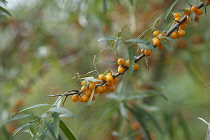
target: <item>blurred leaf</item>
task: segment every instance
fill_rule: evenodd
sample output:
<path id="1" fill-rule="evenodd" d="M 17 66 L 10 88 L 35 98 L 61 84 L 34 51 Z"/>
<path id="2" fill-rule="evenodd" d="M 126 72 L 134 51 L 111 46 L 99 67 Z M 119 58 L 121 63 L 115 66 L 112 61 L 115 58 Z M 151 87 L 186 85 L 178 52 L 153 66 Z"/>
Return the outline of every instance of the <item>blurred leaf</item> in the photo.
<path id="1" fill-rule="evenodd" d="M 135 62 L 134 57 L 134 52 L 132 47 L 128 46 L 128 50 L 129 60 L 130 63 L 128 64 L 130 64 L 129 69 L 129 74 L 131 75 L 133 73 L 134 69 L 134 60 Z"/>
<path id="2" fill-rule="evenodd" d="M 103 0 L 103 7 L 104 15 L 107 11 L 107 0 Z"/>
<path id="3" fill-rule="evenodd" d="M 117 39 L 114 38 L 102 38 L 98 39 L 98 41 L 113 41 Z"/>
<path id="4" fill-rule="evenodd" d="M 148 49 L 154 51 L 154 47 L 153 46 L 150 42 L 142 40 L 142 41 L 137 44 L 139 48 L 144 49 Z"/>
<path id="5" fill-rule="evenodd" d="M 134 39 L 130 39 L 126 40 L 127 42 L 140 43 L 147 44 L 148 42 L 144 40 L 136 38 Z"/>
<path id="6" fill-rule="evenodd" d="M 169 8 L 166 12 L 165 14 L 164 21 L 165 21 L 171 11 L 175 5 L 178 1 L 179 0 L 174 1 L 174 2 Z"/>
<path id="7" fill-rule="evenodd" d="M 7 14 L 7 15 L 12 16 L 6 9 L 1 6 L 0 7 L 0 11 L 1 11 Z"/>
<path id="8" fill-rule="evenodd" d="M 190 12 L 190 17 L 193 22 L 195 19 L 195 13 L 194 12 Z"/>
<path id="9" fill-rule="evenodd" d="M 150 94 L 148 93 L 156 94 L 162 97 L 166 100 L 168 100 L 168 98 L 163 94 L 154 90 L 142 90 L 141 92 L 145 94 Z"/>
<path id="10" fill-rule="evenodd" d="M 108 63 L 117 64 L 117 62 L 115 61 L 100 61 L 102 62 L 98 62 L 95 64 L 104 63 Z"/>
<path id="11" fill-rule="evenodd" d="M 175 40 L 167 36 L 159 36 L 161 37 L 169 41 L 170 41 L 175 44 L 176 43 Z"/>
<path id="12" fill-rule="evenodd" d="M 27 124 L 22 126 L 18 128 L 12 133 L 12 138 L 14 136 L 23 129 L 27 127 L 28 128 L 29 126 L 29 128 L 35 124 L 36 123 L 27 123 Z"/>
<path id="13" fill-rule="evenodd" d="M 137 112 L 138 110 L 138 113 L 142 115 L 142 117 L 143 115 L 146 120 L 146 118 L 150 120 L 156 129 L 161 133 L 162 133 L 162 130 L 157 120 L 150 114 L 146 111 L 142 109 L 138 106 L 137 105 L 133 105 L 136 110 Z"/>
<path id="14" fill-rule="evenodd" d="M 48 112 L 55 112 L 59 113 L 68 114 L 69 116 L 79 118 L 79 116 L 73 115 L 68 109 L 60 107 L 54 107 L 50 109 L 49 108 Z"/>
<path id="15" fill-rule="evenodd" d="M 160 40 L 162 45 L 168 50 L 173 51 L 174 49 L 174 48 L 170 46 L 167 42 L 161 39 Z"/>
<path id="16" fill-rule="evenodd" d="M 17 120 L 28 117 L 32 116 L 28 114 L 24 114 L 22 115 L 18 115 L 20 116 L 13 117 L 9 120 L 0 125 L 0 127 L 5 124 L 12 121 Z"/>
<path id="17" fill-rule="evenodd" d="M 12 116 L 14 116 L 24 111 L 31 109 L 45 106 L 49 106 L 51 104 L 38 104 L 33 106 L 32 106 L 19 111 L 18 113 L 17 111 L 17 113 Z"/>
<path id="18" fill-rule="evenodd" d="M 59 96 L 58 98 L 52 106 L 51 108 L 56 107 L 60 107 L 61 105 L 62 100 L 62 96 Z"/>
<path id="19" fill-rule="evenodd" d="M 71 131 L 65 124 L 61 119 L 60 122 L 60 126 L 59 124 L 60 128 L 68 139 L 69 140 L 77 140 L 73 133 Z"/>
<path id="20" fill-rule="evenodd" d="M 51 135 L 52 135 L 55 140 L 56 138 L 54 131 L 54 128 L 52 124 L 46 120 L 44 120 L 44 123 L 46 127 L 49 131 Z"/>
<path id="21" fill-rule="evenodd" d="M 126 105 L 125 107 L 132 113 L 130 114 L 134 114 L 133 115 L 141 125 L 143 127 L 143 131 L 144 131 L 146 135 L 145 136 L 145 140 L 151 140 L 149 130 L 145 122 L 142 118 L 141 114 L 137 113 L 137 111 L 131 108 Z"/>
<path id="22" fill-rule="evenodd" d="M 119 98 L 119 96 L 115 94 L 110 93 L 112 94 L 107 94 L 106 97 L 111 99 L 118 100 Z"/>
<path id="23" fill-rule="evenodd" d="M 163 14 L 161 15 L 153 22 L 152 27 L 152 28 L 156 28 L 159 24 L 162 16 L 163 16 Z"/>
<path id="24" fill-rule="evenodd" d="M 120 46 L 121 42 L 122 41 L 117 41 L 115 48 L 116 54 L 118 56 L 119 56 L 119 52 L 118 54 Z"/>
<path id="25" fill-rule="evenodd" d="M 187 126 L 186 122 L 183 117 L 181 113 L 182 112 L 178 112 L 177 116 L 178 115 L 179 124 L 183 130 L 183 134 L 184 134 L 186 140 L 190 140 L 191 139 L 188 127 Z"/>
<path id="26" fill-rule="evenodd" d="M 179 10 L 173 11 L 173 13 L 178 13 L 186 11 L 190 11 L 188 10 L 183 9 Z"/>
<path id="27" fill-rule="evenodd" d="M 148 29 L 147 29 L 138 36 L 137 39 L 141 38 L 148 30 L 150 30 L 150 27 L 149 29 Z"/>
<path id="28" fill-rule="evenodd" d="M 153 19 L 157 13 L 156 11 L 155 14 L 154 12 L 150 19 L 150 26 L 152 26 L 152 23 Z M 153 23 L 154 23 L 154 22 L 153 21 Z"/>
<path id="29" fill-rule="evenodd" d="M 58 138 L 59 134 L 59 124 L 60 122 L 59 113 L 55 112 L 51 115 L 53 116 L 53 120 L 54 132 L 56 139 Z"/>
<path id="30" fill-rule="evenodd" d="M 112 135 L 120 139 L 121 139 L 125 138 L 117 132 L 115 130 L 114 132 L 113 130 Z"/>
<path id="31" fill-rule="evenodd" d="M 129 0 L 131 5 L 133 6 L 134 4 L 134 0 Z"/>
<path id="32" fill-rule="evenodd" d="M 125 118 L 127 121 L 127 115 L 126 110 L 123 103 L 121 101 L 119 108 L 120 108 L 120 112 L 123 118 Z"/>

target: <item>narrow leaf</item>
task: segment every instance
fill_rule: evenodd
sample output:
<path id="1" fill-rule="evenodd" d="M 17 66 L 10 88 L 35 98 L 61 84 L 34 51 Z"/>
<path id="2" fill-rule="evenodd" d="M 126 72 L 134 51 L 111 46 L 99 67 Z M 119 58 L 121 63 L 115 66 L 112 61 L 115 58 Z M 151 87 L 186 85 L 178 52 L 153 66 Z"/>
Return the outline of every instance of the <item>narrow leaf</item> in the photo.
<path id="1" fill-rule="evenodd" d="M 31 106 L 22 110 L 18 112 L 14 115 L 12 116 L 14 116 L 24 111 L 31 109 L 45 106 L 49 106 L 49 104 L 36 104 L 38 105 Z"/>
<path id="2" fill-rule="evenodd" d="M 176 43 L 175 40 L 167 36 L 160 36 L 160 37 L 164 38 L 169 41 L 173 42 L 175 44 Z"/>
<path id="3" fill-rule="evenodd" d="M 56 138 L 54 131 L 53 126 L 50 122 L 49 122 L 45 120 L 44 119 L 44 123 L 46 127 L 49 131 L 51 135 L 52 135 L 55 140 Z"/>
<path id="4" fill-rule="evenodd" d="M 108 63 L 117 64 L 117 62 L 113 61 L 100 61 L 102 62 L 98 62 L 95 64 L 104 63 Z"/>
<path id="5" fill-rule="evenodd" d="M 58 138 L 59 134 L 59 124 L 60 122 L 59 113 L 55 112 L 51 115 L 53 116 L 53 120 L 54 132 L 56 139 Z"/>
<path id="6" fill-rule="evenodd" d="M 102 38 L 98 39 L 98 41 L 114 41 L 116 39 L 114 38 Z"/>
<path id="7" fill-rule="evenodd" d="M 1 6 L 0 7 L 0 11 L 2 11 L 7 14 L 7 15 L 12 16 L 6 9 Z"/>
<path id="8" fill-rule="evenodd" d="M 141 38 L 148 30 L 150 30 L 150 27 L 149 29 L 148 29 L 147 29 L 138 36 L 137 39 Z"/>
<path id="9" fill-rule="evenodd" d="M 155 28 L 159 25 L 161 18 L 163 15 L 164 14 L 161 15 L 153 22 L 152 27 Z"/>
<path id="10" fill-rule="evenodd" d="M 127 115 L 126 110 L 123 103 L 120 103 L 119 109 L 120 107 L 120 112 L 123 118 L 125 118 L 127 121 Z"/>
<path id="11" fill-rule="evenodd" d="M 18 128 L 12 133 L 12 138 L 14 136 L 23 129 L 26 128 L 30 127 L 36 123 L 27 123 L 27 124 L 22 126 Z"/>
<path id="12" fill-rule="evenodd" d="M 119 52 L 118 54 L 120 46 L 121 42 L 122 41 L 117 41 L 115 48 L 116 54 L 118 56 L 119 56 Z"/>
<path id="13" fill-rule="evenodd" d="M 166 20 L 166 19 L 173 8 L 178 1 L 179 0 L 174 1 L 174 2 L 169 8 L 166 12 L 165 15 L 164 20 Z"/>
<path id="14" fill-rule="evenodd" d="M 173 51 L 174 49 L 174 48 L 170 46 L 167 42 L 161 39 L 160 40 L 162 45 L 168 50 Z"/>
<path id="15" fill-rule="evenodd" d="M 195 19 L 195 13 L 194 12 L 190 12 L 190 17 L 193 22 Z"/>
<path id="16" fill-rule="evenodd" d="M 77 140 L 73 133 L 71 131 L 65 124 L 61 119 L 60 122 L 60 126 L 59 124 L 60 128 L 68 139 L 69 140 Z"/>
<path id="17" fill-rule="evenodd" d="M 134 52 L 132 47 L 128 46 L 129 62 L 130 62 L 129 71 L 130 76 L 133 72 L 134 70 Z"/>
<path id="18" fill-rule="evenodd" d="M 32 116 L 28 114 L 24 114 L 22 115 L 21 115 L 14 117 L 0 125 L 1 126 L 9 122 L 20 119 L 25 118 L 30 116 Z"/>
<path id="19" fill-rule="evenodd" d="M 68 109 L 60 107 L 54 107 L 49 110 L 47 111 L 50 112 L 55 112 L 65 114 L 67 114 L 72 117 L 74 117 L 76 116 L 72 114 Z"/>

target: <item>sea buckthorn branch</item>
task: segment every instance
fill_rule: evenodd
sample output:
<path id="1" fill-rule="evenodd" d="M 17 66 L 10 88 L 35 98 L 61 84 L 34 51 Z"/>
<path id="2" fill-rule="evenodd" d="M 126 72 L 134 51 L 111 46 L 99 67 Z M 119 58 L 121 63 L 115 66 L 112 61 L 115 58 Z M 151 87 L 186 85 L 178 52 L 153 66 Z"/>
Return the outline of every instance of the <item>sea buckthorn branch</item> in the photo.
<path id="1" fill-rule="evenodd" d="M 93 100 L 95 100 L 95 94 L 110 91 L 108 92 L 113 92 L 114 88 L 113 84 L 115 84 L 119 81 L 117 80 L 118 76 L 122 75 L 129 69 L 130 65 L 130 64 L 129 60 L 125 61 L 121 58 L 119 58 L 117 63 L 119 65 L 117 73 L 110 73 L 100 74 L 98 78 L 94 79 L 89 77 L 85 78 L 80 78 L 83 80 L 81 83 L 82 86 L 80 90 L 69 90 L 63 93 L 64 94 L 49 95 L 46 97 L 55 97 L 59 96 L 63 97 L 64 96 L 66 97 L 63 103 L 63 106 L 65 101 L 68 96 L 72 95 L 72 101 L 76 102 L 76 101 L 80 100 L 81 102 L 85 102 Z M 175 39 L 184 36 L 185 32 L 184 30 L 186 27 L 187 23 L 191 21 L 192 19 L 196 21 L 200 20 L 199 19 L 199 15 L 202 15 L 202 10 L 198 10 L 206 5 L 210 5 L 210 0 L 206 0 L 206 4 L 204 6 L 204 2 L 203 2 L 197 6 L 191 6 L 190 9 L 185 9 L 184 11 L 185 17 L 184 15 L 181 19 L 181 15 L 178 13 L 174 13 L 174 24 L 169 30 L 162 33 L 158 31 L 154 31 L 153 34 L 155 37 L 152 41 L 152 47 L 154 48 L 158 47 L 158 49 L 162 49 L 164 48 L 163 44 L 167 38 L 168 40 L 170 35 L 171 39 Z M 138 70 L 139 66 L 137 62 L 139 61 L 146 56 L 150 55 L 152 51 L 149 49 L 142 49 L 141 52 L 143 53 L 138 56 L 134 56 L 134 67 L 133 65 L 134 70 Z M 133 46 L 137 44 L 133 43 L 124 41 L 121 41 L 122 43 L 127 44 L 130 46 Z M 85 92 L 85 95 L 82 96 L 80 95 Z M 178 33 L 173 31 L 178 30 Z M 204 0 L 199 0 L 202 1 Z M 193 13 L 192 15 L 190 14 Z"/>

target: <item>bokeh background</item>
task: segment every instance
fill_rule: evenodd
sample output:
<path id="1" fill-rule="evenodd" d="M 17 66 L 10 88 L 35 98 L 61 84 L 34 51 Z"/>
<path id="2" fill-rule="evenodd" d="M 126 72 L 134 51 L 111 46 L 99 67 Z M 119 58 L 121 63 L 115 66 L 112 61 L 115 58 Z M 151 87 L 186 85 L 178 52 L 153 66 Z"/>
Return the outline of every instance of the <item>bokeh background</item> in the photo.
<path id="1" fill-rule="evenodd" d="M 94 54 L 96 57 L 96 62 L 107 61 L 116 61 L 117 57 L 113 52 L 106 48 L 110 47 L 107 41 L 99 42 L 97 40 L 103 37 L 116 37 L 118 31 L 127 25 L 122 35 L 123 40 L 137 37 L 142 32 L 150 27 L 150 19 L 156 11 L 155 18 L 166 12 L 174 0 L 119 0 L 115 1 L 101 0 L 50 0 L 46 1 L 42 0 L 9 0 L 6 8 L 13 16 L 8 16 L 1 12 L 0 15 L 0 123 L 4 122 L 10 118 L 16 112 L 27 107 L 37 104 L 46 103 L 53 104 L 57 98 L 44 97 L 45 95 L 54 94 L 60 94 L 71 89 L 80 89 L 80 84 L 76 79 L 70 80 L 77 73 L 82 75 L 95 69 L 93 64 Z M 140 69 L 131 75 L 126 74 L 120 78 L 120 82 L 116 93 L 126 97 L 133 93 L 141 95 L 145 93 L 145 90 L 154 90 L 159 92 L 166 96 L 169 100 L 164 100 L 161 96 L 155 95 L 144 100 L 136 99 L 129 100 L 128 102 L 134 102 L 152 113 L 157 119 L 165 133 L 161 134 L 151 125 L 149 126 L 153 139 L 157 140 L 186 139 L 189 137 L 192 140 L 204 139 L 207 131 L 207 125 L 196 118 L 201 117 L 208 121 L 210 120 L 210 87 L 203 88 L 210 83 L 210 45 L 210 28 L 209 7 L 206 8 L 207 15 L 203 14 L 198 22 L 192 22 L 188 24 L 185 36 L 176 40 L 176 44 L 171 45 L 176 49 L 173 51 L 161 50 L 157 50 L 148 58 L 149 70 L 146 65 L 146 58 L 142 59 L 139 63 Z M 70 110 L 75 114 L 82 117 L 81 119 L 73 118 L 67 118 L 63 119 L 79 140 L 117 139 L 115 131 L 124 137 L 122 138 L 137 139 L 141 139 L 137 131 L 141 131 L 141 127 L 135 119 L 128 113 L 130 121 L 126 121 L 120 114 L 118 105 L 120 101 L 114 100 L 105 94 L 97 96 L 95 101 L 88 108 L 86 103 L 72 103 L 70 96 L 67 100 L 64 107 Z M 17 128 L 25 123 L 24 120 L 10 123 L 0 128 L 0 139 L 4 140 L 8 139 L 10 134 Z M 98 72 L 103 73 L 107 68 L 117 72 L 117 65 L 109 63 L 100 63 L 96 65 Z M 161 24 L 156 28 L 163 30 L 167 25 L 173 21 L 173 17 L 171 13 L 166 21 L 161 20 Z M 179 1 L 172 11 L 183 9 L 190 6 L 184 1 Z M 120 57 L 128 59 L 126 45 L 120 46 Z M 33 114 L 39 116 L 49 108 L 44 107 L 32 110 Z M 21 131 L 14 139 L 30 139 L 30 135 Z M 196 1 L 191 0 L 190 3 L 194 5 L 200 4 Z M 97 77 L 97 73 L 91 73 L 90 75 Z M 151 34 L 147 39 L 153 38 Z M 136 55 L 141 54 L 136 51 Z"/>

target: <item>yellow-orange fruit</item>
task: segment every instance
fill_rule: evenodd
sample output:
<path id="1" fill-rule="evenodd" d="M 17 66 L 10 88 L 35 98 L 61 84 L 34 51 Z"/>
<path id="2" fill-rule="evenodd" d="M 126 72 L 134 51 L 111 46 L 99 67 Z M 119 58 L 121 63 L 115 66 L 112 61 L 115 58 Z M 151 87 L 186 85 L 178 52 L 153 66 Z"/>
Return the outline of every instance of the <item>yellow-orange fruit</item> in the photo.
<path id="1" fill-rule="evenodd" d="M 83 99 L 83 97 L 81 96 L 79 96 L 79 100 L 80 102 L 84 102 Z"/>
<path id="2" fill-rule="evenodd" d="M 202 9 L 198 9 L 197 12 L 198 15 L 202 15 L 203 13 Z"/>
<path id="3" fill-rule="evenodd" d="M 99 80 L 103 80 L 104 76 L 104 74 L 100 74 L 98 78 Z"/>
<path id="4" fill-rule="evenodd" d="M 130 66 L 130 61 L 128 59 L 125 63 L 125 66 L 128 67 Z"/>
<path id="5" fill-rule="evenodd" d="M 153 36 L 159 36 L 157 35 L 161 32 L 157 30 L 153 32 Z"/>
<path id="6" fill-rule="evenodd" d="M 191 11 L 196 13 L 198 9 L 198 6 L 192 6 L 190 10 L 191 10 Z"/>
<path id="7" fill-rule="evenodd" d="M 111 75 L 107 75 L 106 80 L 108 82 L 112 82 L 113 80 L 113 76 Z"/>
<path id="8" fill-rule="evenodd" d="M 108 90 L 108 86 L 105 84 L 101 87 L 103 87 L 103 92 L 106 92 Z"/>
<path id="9" fill-rule="evenodd" d="M 144 49 L 141 49 L 141 53 L 144 53 Z"/>
<path id="10" fill-rule="evenodd" d="M 109 85 L 108 88 L 108 89 L 110 92 L 114 92 L 115 89 L 113 85 Z"/>
<path id="11" fill-rule="evenodd" d="M 124 63 L 124 59 L 123 58 L 119 58 L 117 62 L 119 66 L 120 65 L 123 65 Z"/>
<path id="12" fill-rule="evenodd" d="M 144 54 L 147 56 L 151 55 L 152 50 L 151 52 L 151 50 L 146 50 L 145 49 Z M 159 45 L 160 45 L 160 44 L 159 43 Z"/>
<path id="13" fill-rule="evenodd" d="M 82 86 L 85 86 L 86 82 L 84 79 L 81 83 Z"/>
<path id="14" fill-rule="evenodd" d="M 184 9 L 188 11 L 184 11 L 184 14 L 188 16 L 190 15 L 190 9 Z"/>
<path id="15" fill-rule="evenodd" d="M 124 68 L 121 66 L 119 66 L 118 69 L 118 73 L 122 74 L 123 72 L 124 74 Z"/>
<path id="16" fill-rule="evenodd" d="M 118 77 L 114 78 L 112 82 L 113 84 L 117 84 L 118 82 L 118 78 L 116 78 Z"/>
<path id="17" fill-rule="evenodd" d="M 178 33 L 175 31 L 171 33 L 170 37 L 173 39 L 179 38 L 178 37 Z"/>
<path id="18" fill-rule="evenodd" d="M 183 30 L 178 30 L 178 36 L 181 37 L 185 35 L 185 31 Z"/>
<path id="19" fill-rule="evenodd" d="M 139 67 L 138 63 L 134 63 L 134 69 L 135 71 L 139 69 Z"/>
<path id="20" fill-rule="evenodd" d="M 85 90 L 85 86 L 82 86 L 81 89 L 82 92 L 85 92 L 86 88 Z"/>
<path id="21" fill-rule="evenodd" d="M 77 102 L 79 99 L 78 95 L 73 95 L 72 97 L 72 101 L 75 102 Z"/>
<path id="22" fill-rule="evenodd" d="M 179 29 L 185 30 L 186 29 L 186 25 L 187 24 L 183 23 L 179 26 Z"/>
<path id="23" fill-rule="evenodd" d="M 102 86 L 98 86 L 97 88 L 97 92 L 100 93 L 104 92 L 103 91 L 103 87 Z"/>
<path id="24" fill-rule="evenodd" d="M 89 96 L 91 95 L 92 91 L 89 89 L 88 88 L 85 92 L 86 95 Z"/>
<path id="25" fill-rule="evenodd" d="M 175 13 L 173 14 L 174 18 L 181 17 L 181 14 L 179 13 Z"/>
<path id="26" fill-rule="evenodd" d="M 160 50 L 161 50 L 165 47 L 161 44 L 156 47 Z"/>
<path id="27" fill-rule="evenodd" d="M 155 45 L 156 46 L 160 44 L 160 41 L 157 37 L 152 40 L 154 46 Z"/>
<path id="28" fill-rule="evenodd" d="M 86 95 L 83 95 L 82 98 L 83 101 L 86 102 L 88 101 L 90 97 Z"/>
<path id="29" fill-rule="evenodd" d="M 88 87 L 90 90 L 93 90 L 95 86 L 96 85 L 92 82 L 91 82 Z"/>

